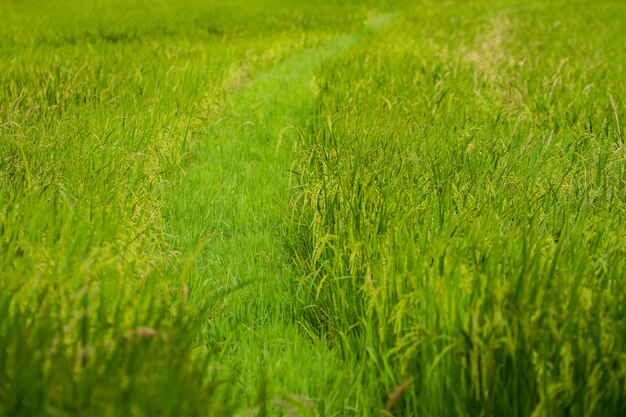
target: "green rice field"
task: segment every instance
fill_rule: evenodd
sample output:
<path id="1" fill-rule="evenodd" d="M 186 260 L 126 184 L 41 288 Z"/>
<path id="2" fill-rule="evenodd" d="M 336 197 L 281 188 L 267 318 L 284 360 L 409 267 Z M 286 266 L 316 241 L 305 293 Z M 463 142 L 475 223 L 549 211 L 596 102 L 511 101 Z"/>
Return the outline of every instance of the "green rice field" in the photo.
<path id="1" fill-rule="evenodd" d="M 626 407 L 626 2 L 618 0 L 306 0 L 0 0 L 0 416 L 33 417 L 357 416 L 436 417 L 625 417 Z"/>

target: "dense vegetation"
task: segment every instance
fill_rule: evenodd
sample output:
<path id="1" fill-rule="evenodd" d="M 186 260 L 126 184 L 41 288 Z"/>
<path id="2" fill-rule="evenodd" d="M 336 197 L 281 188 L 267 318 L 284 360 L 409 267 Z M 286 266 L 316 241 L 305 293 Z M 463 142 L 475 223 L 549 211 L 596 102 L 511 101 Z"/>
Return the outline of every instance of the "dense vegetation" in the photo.
<path id="1" fill-rule="evenodd" d="M 405 416 L 623 416 L 626 412 L 626 157 L 624 142 L 626 32 L 623 2 L 481 1 L 462 2 L 358 1 L 349 2 L 278 0 L 217 2 L 212 0 L 0 1 L 0 416 L 391 415 Z"/>

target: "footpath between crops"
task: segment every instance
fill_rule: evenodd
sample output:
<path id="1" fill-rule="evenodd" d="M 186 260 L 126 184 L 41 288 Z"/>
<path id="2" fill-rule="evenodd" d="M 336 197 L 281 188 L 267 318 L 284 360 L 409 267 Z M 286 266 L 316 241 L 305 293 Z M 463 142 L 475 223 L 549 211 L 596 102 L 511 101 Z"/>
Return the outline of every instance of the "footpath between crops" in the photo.
<path id="1" fill-rule="evenodd" d="M 210 133 L 195 150 L 192 164 L 175 196 L 177 204 L 170 215 L 180 217 L 172 222 L 173 234 L 195 233 L 199 236 L 198 253 L 188 284 L 192 302 L 201 303 L 210 296 L 208 324 L 200 336 L 199 345 L 218 346 L 217 362 L 225 372 L 236 377 L 229 396 L 250 411 L 258 407 L 260 397 L 278 412 L 296 411 L 300 415 L 313 415 L 320 411 L 342 409 L 352 380 L 351 372 L 325 344 L 312 342 L 295 321 L 300 306 L 295 298 L 297 275 L 291 267 L 281 230 L 289 216 L 290 168 L 295 158 L 292 127 L 304 122 L 314 98 L 313 82 L 316 69 L 324 62 L 345 52 L 354 44 L 373 34 L 393 19 L 394 15 L 384 15 L 368 22 L 362 31 L 336 38 L 328 44 L 296 53 L 269 71 L 260 75 L 232 95 L 226 105 L 223 118 L 211 128 Z"/>

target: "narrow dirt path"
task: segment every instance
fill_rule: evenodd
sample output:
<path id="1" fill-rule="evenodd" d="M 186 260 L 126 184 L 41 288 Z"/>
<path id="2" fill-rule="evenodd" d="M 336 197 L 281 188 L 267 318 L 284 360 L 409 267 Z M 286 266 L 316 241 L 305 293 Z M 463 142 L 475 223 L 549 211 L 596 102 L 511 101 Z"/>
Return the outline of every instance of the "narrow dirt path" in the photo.
<path id="1" fill-rule="evenodd" d="M 295 157 L 292 138 L 284 129 L 304 121 L 313 99 L 313 74 L 321 63 L 345 52 L 352 44 L 374 33 L 392 19 L 394 15 L 384 15 L 368 22 L 362 31 L 337 38 L 325 45 L 296 53 L 268 72 L 262 74 L 239 90 L 227 104 L 224 119 L 212 129 L 212 134 L 197 148 L 192 167 L 174 201 L 170 221 L 173 234 L 191 233 L 196 236 L 207 236 L 206 244 L 197 259 L 196 269 L 189 276 L 190 302 L 200 303 L 219 288 L 238 288 L 228 294 L 210 299 L 215 302 L 200 343 L 209 346 L 220 345 L 220 365 L 237 376 L 237 388 L 233 394 L 238 401 L 252 406 L 258 394 L 259 375 L 264 375 L 268 399 L 280 410 L 295 406 L 300 414 L 315 414 L 319 411 L 342 408 L 351 379 L 350 372 L 324 343 L 312 343 L 295 322 L 298 307 L 294 289 L 297 277 L 291 266 L 279 231 L 289 216 L 289 169 Z M 287 368 L 292 363 L 302 364 L 298 369 Z"/>

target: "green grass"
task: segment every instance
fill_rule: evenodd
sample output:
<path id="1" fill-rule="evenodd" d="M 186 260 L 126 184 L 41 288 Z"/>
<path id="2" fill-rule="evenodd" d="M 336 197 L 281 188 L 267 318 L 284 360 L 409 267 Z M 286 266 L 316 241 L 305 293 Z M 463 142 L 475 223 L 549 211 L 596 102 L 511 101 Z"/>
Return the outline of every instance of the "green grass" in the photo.
<path id="1" fill-rule="evenodd" d="M 369 367 L 364 378 L 378 378 L 387 393 L 406 383 L 394 410 L 413 410 L 418 415 L 566 416 L 621 415 L 626 407 L 624 252 L 624 146 L 622 134 L 625 50 L 614 43 L 625 35 L 616 18 L 624 9 L 615 3 L 589 6 L 539 5 L 535 8 L 466 6 L 451 10 L 434 7 L 431 14 L 407 13 L 388 33 L 327 66 L 322 73 L 316 116 L 302 135 L 299 190 L 300 223 L 293 231 L 304 238 L 295 244 L 313 305 L 307 315 L 312 329 L 334 335 L 345 356 Z"/>
<path id="2" fill-rule="evenodd" d="M 34 0 L 27 2 L 0 0 L 0 309 L 0 416 L 398 415 L 403 416 L 622 416 L 626 410 L 626 256 L 624 115 L 625 7 L 619 2 L 537 2 L 533 1 L 413 2 L 248 1 L 144 0 L 99 2 Z"/>

